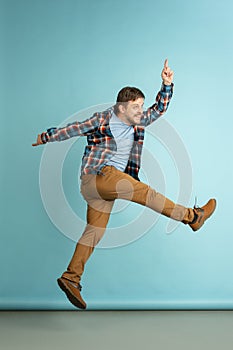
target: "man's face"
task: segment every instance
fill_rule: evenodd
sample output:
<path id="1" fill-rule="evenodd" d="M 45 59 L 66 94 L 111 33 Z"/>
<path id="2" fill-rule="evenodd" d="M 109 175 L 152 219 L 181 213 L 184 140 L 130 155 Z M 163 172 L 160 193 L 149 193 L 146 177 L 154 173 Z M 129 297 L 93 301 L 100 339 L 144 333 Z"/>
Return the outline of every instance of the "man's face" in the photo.
<path id="1" fill-rule="evenodd" d="M 140 124 L 141 118 L 143 114 L 144 99 L 143 98 L 139 98 L 134 101 L 130 101 L 126 103 L 125 104 L 121 109 L 122 118 L 121 119 L 127 124 L 131 125 L 135 125 Z"/>

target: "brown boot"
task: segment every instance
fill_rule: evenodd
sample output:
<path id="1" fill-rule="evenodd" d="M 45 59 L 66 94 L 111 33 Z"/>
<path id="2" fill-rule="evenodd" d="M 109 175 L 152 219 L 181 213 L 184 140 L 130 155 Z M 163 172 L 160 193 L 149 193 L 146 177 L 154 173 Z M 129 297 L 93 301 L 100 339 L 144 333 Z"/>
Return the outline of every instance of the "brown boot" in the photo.
<path id="1" fill-rule="evenodd" d="M 84 300 L 82 298 L 80 292 L 82 288 L 80 284 L 76 285 L 76 284 L 68 280 L 61 277 L 57 281 L 59 286 L 65 293 L 70 302 L 77 307 L 81 309 L 86 309 L 86 304 Z"/>
<path id="2" fill-rule="evenodd" d="M 195 231 L 199 230 L 204 223 L 213 213 L 216 207 L 216 200 L 214 199 L 210 199 L 205 205 L 199 208 L 199 207 L 194 206 L 194 210 L 193 208 L 194 214 L 194 220 L 188 225 L 193 229 L 191 230 Z"/>

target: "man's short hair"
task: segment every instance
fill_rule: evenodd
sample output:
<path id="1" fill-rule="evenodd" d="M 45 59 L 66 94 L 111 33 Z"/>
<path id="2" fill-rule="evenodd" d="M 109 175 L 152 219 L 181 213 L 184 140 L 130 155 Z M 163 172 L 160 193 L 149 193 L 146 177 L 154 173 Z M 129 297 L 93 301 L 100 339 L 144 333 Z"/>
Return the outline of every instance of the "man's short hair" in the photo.
<path id="1" fill-rule="evenodd" d="M 123 88 L 118 92 L 117 99 L 116 103 L 114 107 L 114 113 L 117 113 L 118 111 L 118 107 L 120 104 L 124 104 L 130 101 L 134 101 L 139 98 L 141 98 L 145 99 L 145 97 L 142 91 L 139 89 L 135 87 L 130 87 L 128 86 Z"/>

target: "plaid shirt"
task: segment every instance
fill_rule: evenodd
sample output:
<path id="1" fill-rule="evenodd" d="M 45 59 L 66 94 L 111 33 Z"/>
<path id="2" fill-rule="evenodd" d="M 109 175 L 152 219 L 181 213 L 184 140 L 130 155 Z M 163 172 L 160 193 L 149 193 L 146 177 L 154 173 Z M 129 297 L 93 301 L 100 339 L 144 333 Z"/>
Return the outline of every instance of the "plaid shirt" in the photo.
<path id="1" fill-rule="evenodd" d="M 114 106 L 104 111 L 96 113 L 90 118 L 82 122 L 73 122 L 62 128 L 51 128 L 47 130 L 47 132 L 41 134 L 42 140 L 44 143 L 57 141 L 62 141 L 77 136 L 87 136 L 87 143 L 82 160 L 81 175 L 88 174 L 101 174 L 101 170 L 108 160 L 110 160 L 117 150 L 116 142 L 111 132 L 109 124 L 114 108 Z M 143 113 L 140 124 L 134 126 L 134 140 L 125 172 L 139 181 L 138 175 L 141 163 L 141 158 L 144 136 L 144 128 L 156 120 L 166 112 L 173 93 L 173 84 L 170 86 L 162 85 L 161 89 L 157 95 L 155 103 Z"/>

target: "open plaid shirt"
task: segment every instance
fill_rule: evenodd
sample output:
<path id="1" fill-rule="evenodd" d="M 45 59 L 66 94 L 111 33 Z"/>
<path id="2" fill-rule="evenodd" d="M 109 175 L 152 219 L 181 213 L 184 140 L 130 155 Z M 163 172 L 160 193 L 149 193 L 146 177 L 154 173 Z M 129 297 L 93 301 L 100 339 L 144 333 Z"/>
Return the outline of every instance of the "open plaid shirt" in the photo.
<path id="1" fill-rule="evenodd" d="M 101 174 L 102 167 L 106 165 L 106 163 L 115 153 L 117 149 L 116 143 L 110 129 L 109 122 L 114 110 L 114 106 L 104 111 L 95 113 L 94 113 L 92 117 L 82 122 L 77 121 L 69 124 L 62 128 L 51 128 L 41 134 L 42 140 L 44 143 L 57 141 L 62 141 L 77 136 L 87 136 L 87 143 L 82 160 L 81 175 L 88 174 Z M 162 84 L 161 90 L 157 94 L 155 103 L 143 113 L 140 124 L 134 126 L 134 140 L 133 144 L 125 171 L 127 173 L 139 181 L 138 175 L 141 162 L 141 158 L 144 136 L 144 128 L 156 120 L 166 112 L 173 93 L 173 84 L 169 86 Z"/>

